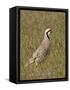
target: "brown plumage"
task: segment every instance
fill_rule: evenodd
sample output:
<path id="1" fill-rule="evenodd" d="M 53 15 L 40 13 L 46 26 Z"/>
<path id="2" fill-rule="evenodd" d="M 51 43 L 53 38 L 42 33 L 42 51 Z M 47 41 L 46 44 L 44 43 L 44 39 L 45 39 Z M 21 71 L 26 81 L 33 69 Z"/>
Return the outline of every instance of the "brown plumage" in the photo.
<path id="1" fill-rule="evenodd" d="M 35 62 L 36 64 L 36 65 L 42 61 L 47 54 L 48 48 L 49 50 L 50 42 L 50 38 L 49 37 L 51 29 L 49 28 L 45 30 L 44 38 L 42 42 L 38 48 L 33 54 L 32 57 L 28 60 L 28 64 L 27 62 L 25 66 L 27 66 L 32 63 Z"/>

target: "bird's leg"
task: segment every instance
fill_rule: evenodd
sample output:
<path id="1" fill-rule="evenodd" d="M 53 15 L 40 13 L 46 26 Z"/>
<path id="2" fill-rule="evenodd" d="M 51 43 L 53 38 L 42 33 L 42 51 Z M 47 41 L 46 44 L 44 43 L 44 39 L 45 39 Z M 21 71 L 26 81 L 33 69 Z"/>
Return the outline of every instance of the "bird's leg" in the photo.
<path id="1" fill-rule="evenodd" d="M 35 62 L 36 66 L 38 66 L 38 62 Z"/>

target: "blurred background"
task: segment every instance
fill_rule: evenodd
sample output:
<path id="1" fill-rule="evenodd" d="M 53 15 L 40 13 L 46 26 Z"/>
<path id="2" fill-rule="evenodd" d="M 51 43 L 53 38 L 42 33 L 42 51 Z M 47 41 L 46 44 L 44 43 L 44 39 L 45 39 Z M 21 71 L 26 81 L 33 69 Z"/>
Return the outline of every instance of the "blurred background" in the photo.
<path id="1" fill-rule="evenodd" d="M 64 78 L 66 73 L 65 70 L 66 67 L 65 66 L 66 62 L 65 57 L 66 56 L 65 53 L 66 53 L 65 50 L 66 47 L 65 46 L 66 42 L 65 44 L 65 31 L 66 33 L 65 26 L 66 28 L 65 23 L 66 23 L 65 20 L 66 16 L 65 18 L 65 13 L 63 12 L 59 12 L 43 11 L 37 11 L 21 10 L 20 13 L 20 78 L 21 80 L 25 80 L 42 79 L 47 79 L 60 78 Z M 30 64 L 29 66 L 25 68 L 24 65 L 25 67 L 25 65 L 32 56 L 32 55 L 39 46 L 41 43 L 44 37 L 44 33 L 45 31 L 48 27 L 52 29 L 52 33 L 50 35 L 50 51 L 45 58 L 40 64 L 36 66 L 35 63 Z"/>

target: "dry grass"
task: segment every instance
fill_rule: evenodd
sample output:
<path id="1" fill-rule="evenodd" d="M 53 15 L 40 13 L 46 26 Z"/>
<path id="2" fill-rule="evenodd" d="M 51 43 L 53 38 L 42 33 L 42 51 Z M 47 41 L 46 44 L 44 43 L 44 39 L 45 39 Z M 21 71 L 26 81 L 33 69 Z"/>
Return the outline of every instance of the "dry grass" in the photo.
<path id="1" fill-rule="evenodd" d="M 60 78 L 64 78 L 65 76 L 65 13 L 61 12 L 50 12 L 46 11 L 48 12 L 42 11 L 44 12 L 38 11 L 30 11 L 26 10 L 28 11 L 21 10 L 20 15 L 20 80 L 26 80 L 39 79 L 43 79 Z M 52 29 L 53 31 L 50 38 L 51 38 L 50 42 L 51 42 L 50 52 L 46 57 L 44 61 L 42 62 L 37 66 L 36 67 L 35 63 L 32 64 L 25 68 L 24 66 L 30 57 L 31 57 L 33 53 L 38 47 L 43 39 L 44 35 L 44 32 L 47 27 L 53 28 Z"/>

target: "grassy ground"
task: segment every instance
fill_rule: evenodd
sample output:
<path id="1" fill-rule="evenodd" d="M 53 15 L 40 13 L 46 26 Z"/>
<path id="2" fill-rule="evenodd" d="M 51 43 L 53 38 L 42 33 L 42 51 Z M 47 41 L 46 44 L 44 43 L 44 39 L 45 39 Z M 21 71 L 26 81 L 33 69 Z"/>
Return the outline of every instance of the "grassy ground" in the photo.
<path id="1" fill-rule="evenodd" d="M 64 78 L 65 76 L 65 14 L 61 12 L 50 12 L 46 11 L 48 12 L 42 11 L 44 12 L 38 11 L 28 11 L 24 10 L 26 11 L 21 10 L 20 15 L 20 79 L 23 80 L 39 79 L 43 79 L 60 78 Z M 50 53 L 46 56 L 44 61 L 42 62 L 37 66 L 36 67 L 35 63 L 32 64 L 25 68 L 24 66 L 32 55 L 33 53 L 38 47 L 43 39 L 44 35 L 44 32 L 46 28 L 48 28 L 49 26 L 52 30 L 53 31 L 51 35 L 50 36 L 51 39 L 50 40 L 51 45 L 50 49 Z"/>

